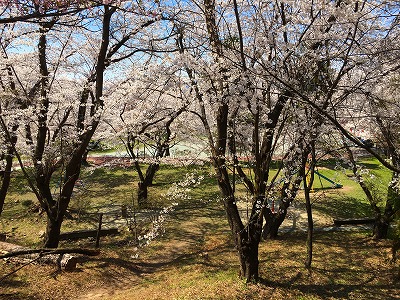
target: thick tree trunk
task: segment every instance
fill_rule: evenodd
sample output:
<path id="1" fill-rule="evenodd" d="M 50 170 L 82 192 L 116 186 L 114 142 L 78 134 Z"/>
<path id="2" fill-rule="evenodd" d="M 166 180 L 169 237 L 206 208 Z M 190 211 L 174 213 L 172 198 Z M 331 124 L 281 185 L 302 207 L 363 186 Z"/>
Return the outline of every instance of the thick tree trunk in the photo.
<path id="1" fill-rule="evenodd" d="M 47 220 L 47 225 L 46 230 L 44 247 L 47 248 L 57 248 L 59 243 L 62 222 L 62 218 L 55 219 L 48 217 Z"/>
<path id="2" fill-rule="evenodd" d="M 138 184 L 138 205 L 140 206 L 144 205 L 147 201 L 148 193 L 148 187 L 152 185 L 156 173 L 159 169 L 159 164 L 157 163 L 151 163 L 148 167 L 143 181 L 139 181 Z"/>
<path id="3" fill-rule="evenodd" d="M 263 214 L 266 222 L 264 226 L 262 235 L 263 239 L 276 239 L 278 235 L 279 228 L 285 219 L 287 215 L 287 210 L 290 206 L 294 199 L 295 195 L 296 195 L 302 180 L 302 176 L 296 176 L 284 184 L 281 190 L 280 200 L 278 208 L 273 211 L 272 208 L 267 208 L 263 210 Z"/>
<path id="4" fill-rule="evenodd" d="M 223 198 L 222 202 L 223 202 L 230 227 L 235 243 L 236 249 L 238 253 L 240 265 L 240 277 L 244 279 L 248 282 L 259 280 L 259 270 L 258 251 L 259 243 L 261 238 L 262 220 L 259 216 L 259 212 L 256 208 L 262 202 L 258 201 L 254 201 L 251 216 L 248 224 L 244 227 L 237 207 L 233 189 L 229 179 L 228 173 L 223 159 L 214 159 L 214 166 L 217 173 L 218 183 Z"/>
<path id="5" fill-rule="evenodd" d="M 159 169 L 159 163 L 151 163 L 147 169 L 146 172 L 145 181 L 147 182 L 148 186 L 151 186 L 153 183 L 154 178 L 156 173 Z"/>
<path id="6" fill-rule="evenodd" d="M 383 213 L 376 214 L 376 220 L 374 224 L 373 235 L 375 239 L 386 239 L 388 236 L 389 226 L 391 222 L 396 211 L 396 207 L 400 202 L 400 197 L 398 193 L 394 189 L 390 184 L 387 191 L 387 197 L 386 202 L 385 209 Z M 397 174 L 393 173 L 392 177 L 392 181 L 397 180 Z"/>
<path id="7" fill-rule="evenodd" d="M 240 238 L 238 242 L 237 248 L 239 256 L 240 264 L 240 276 L 248 282 L 255 282 L 259 280 L 259 265 L 258 252 L 261 233 L 261 225 L 257 224 L 249 224 L 248 230 L 243 230 L 241 234 L 238 234 Z"/>
<path id="8" fill-rule="evenodd" d="M 281 210 L 278 212 L 273 212 L 268 208 L 267 207 L 264 211 L 264 217 L 266 222 L 263 228 L 262 235 L 262 236 L 264 240 L 269 239 L 276 239 L 278 236 L 278 232 L 279 228 L 285 219 L 285 218 L 287 214 L 287 210 Z"/>
<path id="9" fill-rule="evenodd" d="M 387 220 L 386 221 L 384 216 L 382 216 L 377 218 L 374 224 L 373 231 L 373 235 L 374 239 L 386 239 L 388 235 L 389 226 L 389 222 Z"/>
<path id="10" fill-rule="evenodd" d="M 88 140 L 81 143 L 81 146 L 72 155 L 69 161 L 65 165 L 64 175 L 61 192 L 56 200 L 54 200 L 50 190 L 49 181 L 47 180 L 40 182 L 41 177 L 36 178 L 38 187 L 40 193 L 43 197 L 43 201 L 45 204 L 44 208 L 47 214 L 47 222 L 44 247 L 49 248 L 57 248 L 59 242 L 61 226 L 70 202 L 72 193 L 76 182 L 79 177 L 83 152 L 87 145 Z"/>
<path id="11" fill-rule="evenodd" d="M 146 182 L 147 181 L 139 181 L 138 184 L 138 190 L 137 194 L 138 200 L 138 204 L 139 206 L 143 206 L 146 202 L 148 195 L 148 186 Z"/>

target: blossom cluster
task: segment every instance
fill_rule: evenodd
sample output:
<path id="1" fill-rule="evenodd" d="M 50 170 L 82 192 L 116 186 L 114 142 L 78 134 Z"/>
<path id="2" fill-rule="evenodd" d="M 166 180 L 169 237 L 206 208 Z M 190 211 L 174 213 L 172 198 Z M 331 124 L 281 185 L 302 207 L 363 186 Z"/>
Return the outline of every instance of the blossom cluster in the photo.
<path id="1" fill-rule="evenodd" d="M 197 175 L 194 173 L 189 173 L 185 175 L 185 179 L 181 182 L 173 183 L 166 193 L 163 196 L 171 201 L 179 201 L 192 199 L 189 193 L 193 187 L 200 185 L 204 178 L 205 177 L 201 175 Z"/>
<path id="2" fill-rule="evenodd" d="M 102 0 L 98 1 L 90 0 L 36 0 L 0 0 L 0 6 L 4 6 L 8 7 L 13 6 L 22 9 L 29 7 L 40 7 L 44 9 L 48 9 L 65 8 L 70 6 L 74 6 L 100 4 L 104 4 L 108 5 L 113 4 L 117 5 L 121 3 L 121 0 Z"/>
<path id="3" fill-rule="evenodd" d="M 165 207 L 157 214 L 156 218 L 152 221 L 151 226 L 148 232 L 145 234 L 137 237 L 139 244 L 140 247 L 146 246 L 150 244 L 152 240 L 156 239 L 156 238 L 164 233 L 165 233 L 165 227 L 164 225 L 168 217 L 175 209 L 175 207 L 179 204 L 177 203 L 172 203 L 169 207 Z"/>

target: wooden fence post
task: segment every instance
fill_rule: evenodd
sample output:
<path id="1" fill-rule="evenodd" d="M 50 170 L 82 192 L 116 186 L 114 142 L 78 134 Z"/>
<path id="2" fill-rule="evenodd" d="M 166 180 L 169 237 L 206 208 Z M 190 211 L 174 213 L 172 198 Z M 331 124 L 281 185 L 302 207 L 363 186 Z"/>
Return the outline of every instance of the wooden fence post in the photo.
<path id="1" fill-rule="evenodd" d="M 96 241 L 96 246 L 94 247 L 99 248 L 100 239 L 101 231 L 102 221 L 103 213 L 100 213 L 99 216 L 98 228 L 97 232 Z"/>

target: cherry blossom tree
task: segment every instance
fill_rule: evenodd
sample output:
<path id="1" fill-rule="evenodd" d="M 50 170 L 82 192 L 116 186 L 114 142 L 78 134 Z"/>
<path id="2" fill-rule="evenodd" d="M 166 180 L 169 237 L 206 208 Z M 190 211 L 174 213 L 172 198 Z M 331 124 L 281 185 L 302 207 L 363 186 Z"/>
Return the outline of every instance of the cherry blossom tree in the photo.
<path id="1" fill-rule="evenodd" d="M 181 37 L 178 41 L 185 69 L 193 90 L 193 95 L 198 100 L 199 114 L 208 137 L 212 160 L 228 219 L 240 260 L 240 273 L 247 281 L 258 280 L 258 246 L 261 236 L 263 214 L 268 174 L 276 144 L 274 140 L 279 133 L 279 124 L 283 124 L 281 117 L 287 104 L 293 95 L 287 90 L 280 90 L 278 86 L 263 78 L 255 75 L 253 70 L 255 66 L 251 60 L 258 49 L 251 37 L 243 35 L 242 22 L 246 24 L 247 33 L 251 35 L 251 27 L 246 16 L 250 17 L 254 13 L 251 7 L 238 6 L 236 2 L 225 4 L 205 0 L 199 15 L 204 25 L 199 32 L 185 27 L 180 29 Z M 246 225 L 238 209 L 234 185 L 230 179 L 227 156 L 230 151 L 235 171 L 245 184 L 252 197 L 251 213 Z M 254 160 L 253 164 L 254 182 L 245 173 L 240 166 L 237 154 L 236 132 L 242 132 L 249 125 L 252 138 L 250 150 Z M 194 38 L 198 39 L 198 45 L 209 44 L 208 52 L 203 53 L 191 45 Z M 226 27 L 228 20 L 234 24 L 236 28 Z M 247 39 L 252 41 L 245 49 L 244 44 Z M 244 11 L 239 13 L 239 8 Z"/>
<path id="2" fill-rule="evenodd" d="M 189 103 L 179 76 L 174 76 L 175 69 L 173 65 L 166 64 L 150 67 L 147 61 L 144 70 L 133 68 L 135 76 L 129 77 L 126 82 L 118 87 L 112 95 L 114 102 L 110 109 L 110 114 L 106 122 L 111 126 L 122 142 L 139 176 L 138 187 L 138 203 L 141 207 L 146 204 L 149 186 L 153 185 L 153 180 L 160 167 L 160 160 L 169 155 L 169 151 L 179 130 L 175 130 L 174 123 L 187 109 Z M 144 162 L 148 163 L 147 166 L 140 164 Z"/>
<path id="3" fill-rule="evenodd" d="M 7 24 L 19 22 L 39 22 L 39 18 L 52 17 L 60 17 L 60 16 L 76 14 L 85 11 L 89 8 L 95 8 L 103 5 L 124 7 L 123 6 L 122 2 L 128 2 L 126 1 L 106 0 L 102 1 L 90 0 L 60 0 L 56 1 L 46 0 L 1 0 L 0 5 L 1 10 L 0 17 L 0 24 Z"/>
<path id="4" fill-rule="evenodd" d="M 17 120 L 11 118 L 10 123 L 5 120 L 9 118 L 0 117 L 0 120 L 2 129 L 0 132 L 0 141 L 1 145 L 0 152 L 0 176 L 1 180 L 0 193 L 0 215 L 2 211 L 10 182 L 13 160 L 14 147 L 17 141 L 16 129 L 18 129 L 18 125 Z M 7 101 L 1 103 L 0 110 L 0 114 L 3 115 L 3 111 L 8 109 Z M 7 86 L 3 85 L 3 95 L 1 96 L 2 100 L 6 97 L 4 94 L 10 95 Z M 10 87 L 12 91 L 12 82 Z M 4 127 L 7 130 L 3 130 Z"/>
<path id="5" fill-rule="evenodd" d="M 157 124 L 162 126 L 165 139 L 159 142 L 162 155 L 171 139 L 168 123 L 181 113 L 182 99 L 189 99 L 188 110 L 198 117 L 203 126 L 202 132 L 207 138 L 215 173 L 240 263 L 240 273 L 247 281 L 258 280 L 258 250 L 265 218 L 264 235 L 274 238 L 305 176 L 305 162 L 317 143 L 320 128 L 329 123 L 350 140 L 377 157 L 387 167 L 398 172 L 398 167 L 384 159 L 345 128 L 337 113 L 351 100 L 363 102 L 366 98 L 355 98 L 359 94 L 368 95 L 364 88 L 380 78 L 381 82 L 398 70 L 398 1 L 284 1 L 194 0 L 157 2 L 141 2 L 135 7 L 130 1 L 112 2 L 59 2 L 37 1 L 5 2 L 1 23 L 36 20 L 26 26 L 26 38 L 21 37 L 21 43 L 29 39 L 37 41 L 37 48 L 29 54 L 39 62 L 33 66 L 14 62 L 27 74 L 39 74 L 22 80 L 22 86 L 28 86 L 31 91 L 25 116 L 24 139 L 34 167 L 34 175 L 29 183 L 49 216 L 46 246 L 56 248 L 61 225 L 75 182 L 79 175 L 82 158 L 90 140 L 99 124 L 106 102 L 117 94 L 112 86 L 129 82 L 121 62 L 128 60 L 142 60 L 150 79 L 127 98 L 133 101 L 140 101 L 140 92 L 149 93 L 146 99 L 160 99 L 175 106 L 161 106 L 162 111 L 147 106 L 139 124 L 131 121 L 125 113 L 136 113 L 123 102 L 116 111 L 127 135 L 126 146 L 133 151 L 132 143 Z M 240 213 L 235 185 L 238 176 L 251 196 L 251 211 L 248 219 Z M 274 155 L 282 157 L 282 181 L 270 174 Z M 242 166 L 238 154 L 241 150 L 251 159 L 250 176 Z M 51 181 L 59 177 L 59 194 L 54 198 L 51 188 Z M 277 210 L 272 205 L 273 189 L 280 186 Z M 165 65 L 174 67 L 165 77 L 154 73 Z M 21 14 L 19 3 L 25 4 L 28 12 Z M 170 81 L 174 87 L 158 89 Z M 156 54 L 169 51 L 172 55 L 162 56 Z M 62 27 L 74 28 L 72 33 Z M 112 125 L 119 131 L 122 125 Z M 292 138 L 283 140 L 285 133 Z M 9 132 L 5 123 L 2 130 Z M 78 86 L 79 93 L 71 86 Z M 164 49 L 157 46 L 164 43 Z"/>
<path id="6" fill-rule="evenodd" d="M 262 215 L 266 215 L 266 227 L 272 227 L 271 232 L 276 232 L 285 216 L 285 212 L 303 177 L 289 172 L 293 179 L 286 180 L 277 214 L 267 205 L 269 196 L 269 171 L 281 129 L 285 124 L 287 111 L 309 105 L 317 117 L 305 127 L 305 132 L 312 132 L 313 127 L 317 128 L 326 122 L 331 123 L 358 145 L 365 147 L 360 140 L 353 136 L 340 124 L 335 114 L 337 108 L 367 82 L 376 76 L 383 77 L 396 70 L 387 59 L 380 62 L 381 68 L 376 69 L 376 53 L 384 53 L 396 56 L 396 17 L 395 4 L 383 2 L 350 1 L 281 1 L 222 1 L 207 0 L 200 2 L 193 1 L 187 11 L 191 11 L 191 18 L 202 24 L 191 28 L 189 19 L 182 17 L 179 27 L 180 37 L 181 60 L 199 107 L 198 112 L 207 134 L 219 187 L 223 196 L 222 202 L 225 209 L 238 253 L 241 267 L 241 275 L 248 280 L 258 279 L 258 246 L 261 237 Z M 254 180 L 245 175 L 236 158 L 235 141 L 238 119 L 247 120 L 247 125 L 252 127 L 251 153 L 254 158 L 252 171 Z M 246 224 L 242 218 L 238 209 L 234 186 L 229 175 L 229 153 L 234 163 L 234 172 L 240 176 L 252 196 L 252 212 Z M 303 146 L 298 142 L 293 148 L 291 161 L 296 165 L 303 153 Z M 394 168 L 370 148 L 368 150 L 389 167 Z M 354 78 L 349 87 L 349 78 Z M 312 140 L 314 135 L 307 135 Z"/>
<path id="7" fill-rule="evenodd" d="M 13 162 L 14 152 L 17 140 L 17 130 L 19 127 L 19 114 L 15 114 L 15 109 L 18 108 L 25 107 L 23 99 L 17 87 L 18 86 L 19 78 L 15 76 L 15 70 L 12 64 L 8 60 L 8 52 L 13 39 L 13 35 L 10 35 L 8 28 L 2 28 L 2 35 L 0 39 L 0 43 L 2 52 L 2 60 L 1 64 L 5 67 L 2 70 L 0 78 L 1 89 L 0 104 L 0 138 L 1 142 L 0 157 L 0 175 L 1 179 L 0 196 L 0 214 L 1 214 L 7 193 L 10 182 Z M 32 94 L 32 90 L 28 92 Z"/>
<path id="8" fill-rule="evenodd" d="M 360 134 L 360 126 L 367 136 L 368 134 L 369 140 L 373 140 L 376 148 L 380 150 L 396 169 L 399 167 L 399 131 L 398 122 L 399 110 L 397 98 L 398 92 L 397 75 L 383 81 L 379 80 L 373 83 L 373 87 L 370 87 L 367 92 L 358 94 L 357 99 L 363 99 L 363 101 L 352 101 L 353 106 L 351 111 L 343 112 L 343 118 L 349 119 L 352 127 L 356 134 Z M 387 238 L 389 226 L 395 217 L 399 210 L 400 201 L 398 172 L 396 170 L 392 171 L 392 177 L 387 187 L 386 193 L 382 192 L 382 183 L 378 184 L 377 178 L 370 172 L 357 163 L 356 158 L 357 158 L 356 149 L 348 140 L 344 139 L 344 143 L 347 153 L 355 178 L 364 192 L 366 197 L 370 204 L 376 219 L 374 226 L 373 234 L 376 239 Z"/>
<path id="9" fill-rule="evenodd" d="M 33 175 L 21 160 L 23 170 L 29 182 L 48 218 L 45 240 L 45 247 L 57 247 L 63 218 L 68 207 L 75 183 L 80 173 L 82 158 L 103 114 L 106 85 L 106 76 L 111 76 L 106 70 L 112 70 L 114 65 L 136 53 L 130 47 L 133 39 L 142 29 L 155 23 L 157 19 L 149 13 L 134 15 L 130 12 L 126 13 L 115 6 L 104 5 L 87 12 L 84 18 L 74 15 L 40 18 L 34 24 L 20 25 L 25 34 L 20 35 L 20 42 L 24 44 L 21 50 L 28 53 L 14 53 L 12 64 L 18 66 L 17 73 L 20 79 L 20 89 L 30 86 L 31 93 L 25 93 L 26 107 L 19 107 L 23 114 L 24 127 L 19 129 L 26 143 L 24 149 L 20 148 L 17 153 L 23 153 L 29 157 L 33 165 Z M 29 42 L 36 42 L 37 46 L 32 46 Z"/>

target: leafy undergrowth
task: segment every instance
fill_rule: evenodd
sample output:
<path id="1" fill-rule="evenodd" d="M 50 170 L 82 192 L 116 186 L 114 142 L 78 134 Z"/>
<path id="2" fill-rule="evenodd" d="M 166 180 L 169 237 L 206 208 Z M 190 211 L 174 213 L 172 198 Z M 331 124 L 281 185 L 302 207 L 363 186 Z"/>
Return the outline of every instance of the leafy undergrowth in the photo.
<path id="1" fill-rule="evenodd" d="M 261 282 L 254 284 L 246 284 L 238 278 L 238 263 L 224 214 L 215 204 L 181 206 L 171 215 L 166 225 L 166 233 L 146 247 L 137 249 L 133 246 L 126 245 L 116 237 L 103 238 L 101 255 L 94 258 L 81 258 L 78 268 L 75 272 L 59 272 L 52 266 L 29 265 L 1 282 L 0 299 L 7 299 L 396 299 L 400 293 L 400 283 L 395 279 L 396 267 L 390 261 L 391 256 L 389 240 L 378 242 L 370 239 L 366 233 L 354 232 L 317 233 L 315 237 L 313 269 L 310 273 L 302 266 L 305 258 L 305 235 L 301 233 L 292 233 L 281 236 L 278 240 L 263 242 L 260 247 L 260 268 Z M 16 264 L 1 262 L 1 273 L 5 274 L 16 268 Z"/>

